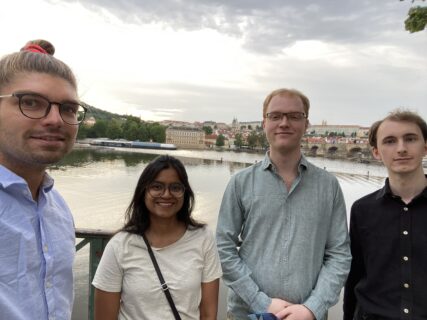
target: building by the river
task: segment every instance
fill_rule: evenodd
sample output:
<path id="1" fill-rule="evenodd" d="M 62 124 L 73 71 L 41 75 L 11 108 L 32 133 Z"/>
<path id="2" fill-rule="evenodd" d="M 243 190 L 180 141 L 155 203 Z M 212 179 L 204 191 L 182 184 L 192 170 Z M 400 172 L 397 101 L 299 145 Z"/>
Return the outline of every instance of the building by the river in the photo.
<path id="1" fill-rule="evenodd" d="M 166 129 L 166 144 L 175 144 L 178 148 L 201 149 L 205 148 L 205 143 L 204 139 L 205 137 L 205 133 L 202 129 L 194 127 L 185 126 L 179 127 L 175 126 L 171 126 Z"/>

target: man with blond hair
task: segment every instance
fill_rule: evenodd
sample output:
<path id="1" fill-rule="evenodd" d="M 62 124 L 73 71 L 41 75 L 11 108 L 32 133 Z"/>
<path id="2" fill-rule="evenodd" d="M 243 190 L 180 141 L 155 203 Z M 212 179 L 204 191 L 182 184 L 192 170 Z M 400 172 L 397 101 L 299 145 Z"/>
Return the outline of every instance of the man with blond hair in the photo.
<path id="1" fill-rule="evenodd" d="M 310 103 L 305 95 L 295 89 L 278 89 L 269 94 L 264 101 L 263 112 L 263 127 L 270 147 L 263 161 L 241 171 L 232 177 L 223 196 L 217 227 L 217 242 L 223 269 L 223 279 L 230 289 L 228 296 L 228 319 L 246 319 L 249 313 L 273 313 L 280 319 L 306 320 L 325 319 L 327 310 L 336 303 L 350 267 L 350 254 L 345 205 L 340 186 L 334 176 L 310 163 L 301 153 L 300 147 L 302 138 L 307 128 Z"/>

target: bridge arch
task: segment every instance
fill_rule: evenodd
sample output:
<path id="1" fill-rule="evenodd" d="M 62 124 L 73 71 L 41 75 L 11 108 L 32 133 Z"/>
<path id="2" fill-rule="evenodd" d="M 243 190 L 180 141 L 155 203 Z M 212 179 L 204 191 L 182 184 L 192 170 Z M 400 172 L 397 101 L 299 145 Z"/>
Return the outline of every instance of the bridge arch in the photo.
<path id="1" fill-rule="evenodd" d="M 319 148 L 319 146 L 315 145 L 314 145 L 310 148 L 309 153 L 309 155 L 312 156 L 316 156 L 317 154 L 317 152 Z"/>
<path id="2" fill-rule="evenodd" d="M 334 156 L 336 155 L 338 151 L 338 147 L 336 146 L 332 146 L 328 148 L 327 151 L 327 155 L 330 156 Z"/>

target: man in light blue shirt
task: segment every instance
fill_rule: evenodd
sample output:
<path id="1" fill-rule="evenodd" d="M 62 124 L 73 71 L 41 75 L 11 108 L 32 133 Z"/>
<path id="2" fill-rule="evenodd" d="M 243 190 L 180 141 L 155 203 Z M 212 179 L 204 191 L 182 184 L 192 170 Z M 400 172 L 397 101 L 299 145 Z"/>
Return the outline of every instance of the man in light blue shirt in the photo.
<path id="1" fill-rule="evenodd" d="M 48 41 L 39 40 L 29 43 L 19 52 L 5 56 L 0 61 L 0 271 L 0 319 L 25 320 L 31 319 L 44 320 L 70 320 L 73 301 L 73 278 L 72 269 L 75 251 L 75 235 L 72 215 L 63 199 L 53 188 L 53 180 L 45 171 L 48 165 L 55 163 L 71 150 L 77 133 L 78 125 L 84 118 L 85 108 L 78 103 L 76 80 L 68 66 L 53 57 L 54 48 Z"/>
<path id="2" fill-rule="evenodd" d="M 223 197 L 217 227 L 217 242 L 223 270 L 223 279 L 230 289 L 228 296 L 228 319 L 247 319 L 247 314 L 267 312 L 275 314 L 279 319 L 303 320 L 324 319 L 328 309 L 336 303 L 348 273 L 351 260 L 344 199 L 337 178 L 308 162 L 301 154 L 300 145 L 308 124 L 309 99 L 300 92 L 292 89 L 277 89 L 265 98 L 263 113 L 263 127 L 270 145 L 264 160 L 238 173 L 231 178 Z"/>

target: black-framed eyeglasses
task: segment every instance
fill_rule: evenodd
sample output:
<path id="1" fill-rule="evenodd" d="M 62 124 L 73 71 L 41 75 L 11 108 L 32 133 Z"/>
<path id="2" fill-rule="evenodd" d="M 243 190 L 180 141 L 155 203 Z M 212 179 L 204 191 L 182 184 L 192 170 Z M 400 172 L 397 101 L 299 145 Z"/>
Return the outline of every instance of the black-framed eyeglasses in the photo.
<path id="1" fill-rule="evenodd" d="M 25 116 L 31 119 L 41 119 L 47 116 L 51 109 L 52 105 L 58 105 L 60 116 L 64 122 L 70 125 L 77 125 L 84 121 L 87 110 L 87 108 L 80 103 L 74 102 L 56 102 L 50 101 L 44 96 L 34 93 L 19 92 L 21 93 L 14 93 L 6 95 L 1 95 L 0 98 L 13 97 L 18 98 L 20 111 Z"/>
<path id="2" fill-rule="evenodd" d="M 271 112 L 266 114 L 266 118 L 270 121 L 275 122 L 284 120 L 283 119 L 283 117 L 286 117 L 288 121 L 294 122 L 298 122 L 306 118 L 307 117 L 305 113 L 303 112 L 290 112 L 286 113 L 278 112 Z"/>
<path id="3" fill-rule="evenodd" d="M 168 189 L 170 194 L 176 198 L 182 198 L 185 192 L 185 186 L 181 183 L 172 183 L 168 185 L 163 184 L 165 183 L 157 182 L 153 182 L 147 188 L 148 192 L 153 198 L 157 198 L 163 196 L 165 193 L 166 189 Z"/>

